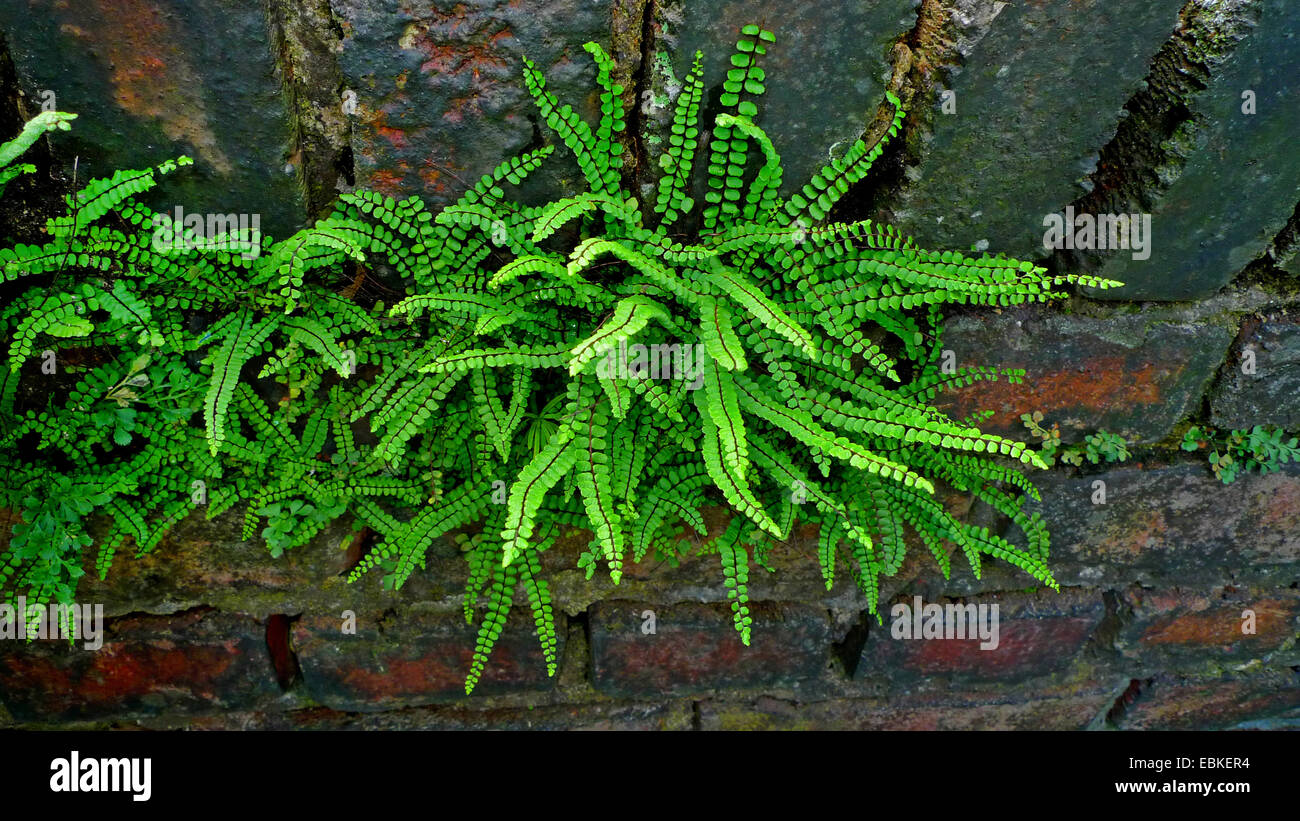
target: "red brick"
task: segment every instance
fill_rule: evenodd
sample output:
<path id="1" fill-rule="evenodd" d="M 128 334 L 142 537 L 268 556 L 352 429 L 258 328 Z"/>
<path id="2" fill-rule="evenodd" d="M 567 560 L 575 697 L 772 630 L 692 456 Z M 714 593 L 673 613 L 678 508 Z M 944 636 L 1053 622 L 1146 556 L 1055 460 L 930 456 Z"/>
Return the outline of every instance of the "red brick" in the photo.
<path id="1" fill-rule="evenodd" d="M 995 414 L 980 426 L 987 431 L 1026 440 L 1032 438 L 1019 417 L 1024 413 L 1042 411 L 1045 425 L 1059 424 L 1064 441 L 1080 441 L 1085 434 L 1104 429 L 1144 443 L 1159 441 L 1195 407 L 1232 341 L 1232 333 L 1222 325 L 1174 313 L 1159 318 L 1148 314 L 1099 318 L 1062 314 L 1038 305 L 1001 312 L 956 316 L 945 326 L 944 347 L 954 352 L 959 367 L 1021 368 L 1027 372 L 1023 384 L 1011 385 L 1005 380 L 982 382 L 938 395 L 934 403 L 955 418 L 990 409 Z"/>
<path id="2" fill-rule="evenodd" d="M 318 703 L 341 711 L 382 710 L 465 698 L 464 685 L 473 654 L 478 627 L 468 625 L 459 613 L 424 613 L 405 610 L 390 611 L 383 617 L 358 614 L 356 635 L 342 634 L 340 618 L 333 615 L 306 616 L 295 624 L 292 636 L 306 691 Z M 485 671 L 475 690 L 475 698 L 505 692 L 544 691 L 554 689 L 554 680 L 547 677 L 545 664 L 527 607 L 512 611 L 506 627 L 489 657 Z M 562 616 L 557 624 L 562 658 L 565 627 Z"/>
<path id="3" fill-rule="evenodd" d="M 896 680 L 946 678 L 956 681 L 1011 681 L 1038 676 L 1067 673 L 1106 613 L 1103 600 L 1097 592 L 1067 590 L 1059 594 L 1048 590 L 1037 593 L 987 594 L 964 599 L 923 601 L 943 606 L 949 603 L 998 605 L 998 647 L 984 650 L 979 639 L 941 639 L 893 638 L 891 608 L 900 601 L 914 609 L 914 598 L 909 596 L 882 606 L 883 625 L 872 623 L 855 676 L 861 681 L 883 676 Z"/>
<path id="4" fill-rule="evenodd" d="M 807 605 L 755 602 L 750 605 L 753 621 L 750 647 L 743 646 L 727 605 L 678 604 L 666 606 L 625 601 L 610 601 L 597 604 L 590 611 L 592 684 L 601 692 L 622 696 L 674 694 L 704 692 L 720 688 L 790 687 L 819 679 L 831 658 L 828 611 Z M 655 634 L 642 633 L 643 611 L 655 612 Z"/>
<path id="5" fill-rule="evenodd" d="M 1200 679 L 1160 676 L 1142 687 L 1116 723 L 1123 729 L 1198 730 L 1212 729 L 1300 727 L 1300 675 L 1294 672 L 1274 673 L 1244 677 L 1227 677 L 1220 679 Z"/>
<path id="6" fill-rule="evenodd" d="M 171 616 L 135 616 L 106 620 L 102 648 L 94 651 L 62 641 L 6 641 L 0 649 L 0 692 L 14 719 L 20 722 L 53 722 L 148 715 L 196 713 L 216 709 L 239 709 L 264 704 L 281 695 L 267 647 L 265 625 L 250 618 L 207 610 L 197 610 Z"/>
<path id="7" fill-rule="evenodd" d="M 1138 660 L 1154 670 L 1179 666 L 1201 669 L 1208 663 L 1242 662 L 1263 657 L 1294 639 L 1300 627 L 1300 592 L 1283 588 L 1254 593 L 1244 589 L 1220 589 L 1209 594 L 1183 590 L 1147 590 L 1135 588 L 1123 593 L 1123 600 L 1131 610 L 1131 618 L 1118 633 L 1117 645 L 1126 658 Z M 1255 630 L 1253 634 L 1243 633 L 1243 613 L 1246 609 L 1255 612 Z"/>
<path id="8" fill-rule="evenodd" d="M 1024 509 L 1041 513 L 1052 537 L 1049 565 L 1061 585 L 1087 585 L 1119 590 L 1136 583 L 1154 587 L 1210 589 L 1228 584 L 1289 585 L 1300 562 L 1300 466 L 1289 464 L 1269 475 L 1245 474 L 1228 486 L 1218 481 L 1204 462 L 1146 469 L 1128 465 L 1081 477 L 1055 470 L 1034 478 L 1042 493 L 1042 503 L 1027 502 Z M 1107 493 L 1105 505 L 1092 505 L 1093 482 L 1104 481 Z"/>

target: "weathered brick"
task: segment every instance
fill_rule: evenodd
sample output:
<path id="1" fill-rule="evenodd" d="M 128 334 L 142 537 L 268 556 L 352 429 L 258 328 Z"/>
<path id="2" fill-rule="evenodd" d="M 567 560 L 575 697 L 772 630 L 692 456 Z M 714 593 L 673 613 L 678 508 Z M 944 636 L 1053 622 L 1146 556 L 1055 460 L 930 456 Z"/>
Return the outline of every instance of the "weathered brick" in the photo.
<path id="1" fill-rule="evenodd" d="M 466 704 L 398 708 L 379 712 L 348 712 L 322 707 L 295 707 L 288 705 L 259 710 L 231 710 L 193 715 L 170 714 L 72 725 L 77 729 L 144 729 L 148 730 L 267 731 L 309 730 L 318 731 L 372 730 L 383 731 L 473 730 L 692 730 L 694 714 L 692 701 L 686 699 L 662 701 L 613 702 L 589 695 L 579 700 L 556 704 L 499 704 L 502 698 L 478 697 L 466 700 Z"/>
<path id="2" fill-rule="evenodd" d="M 1300 110 L 1292 103 L 1300 74 L 1300 42 L 1294 35 L 1292 3 L 1287 0 L 1190 4 L 1166 58 L 1155 62 L 1142 100 L 1130 105 L 1137 128 L 1158 133 L 1161 138 L 1149 153 L 1136 146 L 1123 146 L 1128 157 L 1117 164 L 1114 174 L 1095 180 L 1097 211 L 1151 213 L 1150 258 L 1141 261 L 1124 252 L 1107 255 L 1098 273 L 1125 282 L 1125 287 L 1095 294 L 1100 298 L 1130 300 L 1190 300 L 1211 296 L 1256 258 L 1261 257 L 1292 215 L 1300 193 L 1300 159 L 1294 151 L 1280 150 L 1300 129 Z"/>
<path id="3" fill-rule="evenodd" d="M 897 686 L 923 679 L 943 679 L 950 682 L 998 681 L 1011 682 L 1042 676 L 1068 673 L 1091 635 L 1096 631 L 1105 614 L 1105 605 L 1099 592 L 1067 589 L 1058 594 L 1049 590 L 1032 594 L 1020 593 L 987 594 L 960 600 L 923 600 L 923 605 L 998 605 L 997 646 L 983 650 L 977 624 L 966 624 L 975 633 L 973 638 L 918 638 L 901 630 L 914 627 L 917 620 L 915 598 L 908 595 L 881 607 L 884 624 L 871 626 L 854 676 L 861 681 L 884 677 Z M 896 622 L 903 637 L 894 638 Z M 993 612 L 986 609 L 990 623 Z"/>
<path id="4" fill-rule="evenodd" d="M 820 678 L 829 660 L 829 622 L 826 610 L 805 605 L 753 602 L 750 606 L 753 621 L 750 647 L 745 647 L 733 626 L 731 612 L 726 605 L 677 604 L 669 606 L 627 601 L 604 601 L 593 606 L 590 612 L 592 683 L 600 692 L 623 697 L 691 693 L 723 688 L 795 687 Z M 654 614 L 654 634 L 643 633 L 647 609 Z"/>
<path id="5" fill-rule="evenodd" d="M 401 591 L 383 590 L 380 569 L 349 585 L 345 579 L 359 552 L 343 549 L 352 523 L 345 519 L 331 524 L 308 543 L 275 558 L 259 535 L 249 540 L 240 539 L 242 511 L 235 510 L 209 522 L 201 509 L 178 524 L 149 555 L 137 558 L 125 550 L 118 553 L 105 579 L 98 579 L 94 566 L 96 551 L 87 551 L 82 564 L 86 574 L 80 582 L 79 597 L 103 604 L 108 616 L 139 611 L 168 612 L 205 605 L 262 618 L 277 613 L 337 614 L 345 610 L 381 609 L 452 600 L 460 594 L 467 574 L 465 563 L 448 543 L 438 541 L 429 552 L 426 570 L 415 573 Z"/>
<path id="6" fill-rule="evenodd" d="M 1282 270 L 1294 277 L 1300 278 L 1300 244 L 1293 244 L 1287 250 L 1280 266 Z M 1293 216 L 1293 226 L 1297 221 Z M 1296 207 L 1300 208 L 1300 204 Z"/>
<path id="7" fill-rule="evenodd" d="M 1038 478 L 1042 503 L 1026 502 L 1025 510 L 1040 512 L 1052 535 L 1050 567 L 1060 584 L 1119 588 L 1134 584 L 1170 587 L 1232 583 L 1254 583 L 1284 586 L 1295 580 L 1300 556 L 1300 466 L 1290 465 L 1269 475 L 1245 474 L 1228 486 L 1217 481 L 1206 464 L 1195 463 L 1143 470 L 1140 466 L 1118 468 L 1088 475 L 1071 475 L 1055 470 Z M 1105 482 L 1106 504 L 1093 504 L 1094 482 Z"/>
<path id="8" fill-rule="evenodd" d="M 267 704 L 280 696 L 262 622 L 245 617 L 205 609 L 164 616 L 130 616 L 105 621 L 102 648 L 86 650 L 80 642 L 70 647 L 65 641 L 7 641 L 0 649 L 0 691 L 15 721 L 40 723 L 166 714 L 181 715 L 215 710 L 246 709 Z"/>
<path id="9" fill-rule="evenodd" d="M 946 325 L 943 347 L 954 352 L 957 367 L 980 366 L 1026 369 L 1025 383 L 981 382 L 937 396 L 935 404 L 958 419 L 981 409 L 995 412 L 980 428 L 1025 440 L 1029 435 L 1019 415 L 1037 410 L 1045 415 L 1044 425 L 1059 424 L 1064 441 L 1076 441 L 1086 434 L 1103 429 L 1143 443 L 1162 440 L 1198 403 L 1230 345 L 1235 330 L 1225 321 L 1211 317 L 1147 311 L 1099 318 L 1063 314 L 1042 307 L 952 317 Z"/>
<path id="10" fill-rule="evenodd" d="M 1121 729 L 1197 730 L 1220 729 L 1267 729 L 1300 727 L 1300 674 L 1292 671 L 1245 676 L 1227 676 L 1215 679 L 1199 679 L 1162 675 L 1145 684 L 1116 721 Z"/>
<path id="11" fill-rule="evenodd" d="M 1152 590 L 1132 588 L 1121 595 L 1132 615 L 1119 630 L 1116 643 L 1125 657 L 1140 662 L 1142 671 L 1221 669 L 1264 658 L 1278 650 L 1293 647 L 1300 630 L 1300 592 L 1287 588 L 1256 591 L 1232 588 L 1202 592 L 1187 590 Z M 1247 610 L 1253 618 L 1253 626 L 1247 618 Z"/>
<path id="12" fill-rule="evenodd" d="M 1033 3 L 943 3 L 956 8 L 949 18 L 957 48 L 945 85 L 954 93 L 955 114 L 942 114 L 943 97 L 937 97 L 921 142 L 921 162 L 909 171 L 910 182 L 891 206 L 892 221 L 926 247 L 966 249 L 984 240 L 990 251 L 1031 259 L 1043 255 L 1043 220 L 1083 192 L 1082 182 L 1097 162 L 1098 152 L 1113 133 L 1124 102 L 1140 87 L 1150 59 L 1175 26 L 1183 0 L 1120 5 L 1106 0 L 1045 0 Z M 991 5 L 993 13 L 979 13 Z"/>
<path id="13" fill-rule="evenodd" d="M 339 710 L 370 711 L 465 699 L 464 686 L 474 649 L 479 624 L 470 627 L 459 612 L 432 612 L 403 608 L 382 613 L 357 613 L 356 634 L 344 634 L 339 616 L 316 614 L 302 617 L 293 627 L 292 638 L 306 693 L 319 704 Z M 521 692 L 554 690 L 554 680 L 547 677 L 545 664 L 526 605 L 514 610 L 487 663 L 485 671 L 474 692 L 476 696 Z M 557 625 L 559 657 L 563 657 L 565 633 L 563 622 Z"/>
<path id="14" fill-rule="evenodd" d="M 446 0 L 415 5 L 397 0 L 345 0 L 332 4 L 344 32 L 339 64 L 357 103 L 352 139 L 357 185 L 399 196 L 418 194 L 432 205 L 446 204 L 503 161 L 529 147 L 538 135 L 560 146 L 555 156 L 529 178 L 561 193 L 582 179 L 562 143 L 548 132 L 526 90 L 521 73 L 524 55 L 536 62 L 556 96 L 592 121 L 596 99 L 595 69 L 582 44 L 594 40 L 609 48 L 611 17 L 610 3 L 564 0 L 537 5 L 504 0 L 469 3 Z"/>
<path id="15" fill-rule="evenodd" d="M 1300 403 L 1295 398 L 1300 395 L 1300 319 L 1295 316 L 1280 316 L 1260 322 L 1250 321 L 1224 367 L 1211 395 L 1211 423 L 1223 429 L 1248 429 L 1258 424 L 1275 426 L 1293 430 L 1300 428 Z M 1248 373 L 1242 369 L 1248 365 L 1253 372 Z M 1242 358 L 1248 350 L 1251 356 Z"/>
<path id="16" fill-rule="evenodd" d="M 837 699 L 800 704 L 772 698 L 762 698 L 749 702 L 705 701 L 700 704 L 700 728 L 708 730 L 1077 730 L 1085 728 L 1114 697 L 1109 687 L 1097 687 L 1075 693 L 1044 697 L 1010 690 L 999 698 L 954 700 L 946 703 L 907 698 L 892 701 L 881 699 Z"/>
<path id="17" fill-rule="evenodd" d="M 49 90 L 58 109 L 80 114 L 71 132 L 57 137 L 56 149 L 70 176 L 74 157 L 78 158 L 79 180 L 110 176 L 115 169 L 148 167 L 184 153 L 195 159 L 195 166 L 168 175 L 156 202 L 164 210 L 180 204 L 187 213 L 259 213 L 262 232 L 280 239 L 303 225 L 306 215 L 296 176 L 294 125 L 280 87 L 263 5 L 223 0 L 196 0 L 178 6 L 145 0 L 89 0 L 33 6 L 25 0 L 0 0 L 0 27 L 7 36 L 23 88 L 38 109 Z"/>
<path id="18" fill-rule="evenodd" d="M 296 0 L 291 3 L 269 2 L 267 12 L 270 34 L 284 88 L 284 95 L 295 122 L 299 165 L 298 174 L 309 220 L 328 216 L 337 195 L 354 182 L 349 123 L 351 100 L 341 100 L 339 90 L 344 84 L 338 60 L 342 34 L 336 24 L 330 0 Z"/>
<path id="19" fill-rule="evenodd" d="M 716 553 L 702 556 L 689 553 L 681 556 L 675 565 L 648 556 L 639 563 L 624 562 L 622 578 L 617 586 L 613 584 L 603 563 L 589 581 L 585 570 L 577 567 L 578 558 L 592 538 L 585 530 L 573 538 L 561 540 L 542 555 L 543 568 L 551 585 L 556 605 L 570 613 L 582 612 L 595 602 L 609 599 L 642 600 L 665 604 L 682 601 L 719 602 L 728 600 L 723 573 Z M 846 572 L 838 574 L 832 591 L 826 590 L 816 552 L 817 528 L 813 525 L 799 528 L 790 538 L 772 546 L 765 559 L 776 572 L 770 573 L 756 566 L 750 574 L 750 597 L 756 600 L 817 603 L 829 606 L 850 606 L 859 601 L 865 602 Z M 709 507 L 703 511 L 710 534 L 726 530 L 730 515 L 723 507 Z"/>
<path id="20" fill-rule="evenodd" d="M 476 705 L 424 707 L 370 714 L 343 713 L 322 709 L 297 711 L 279 718 L 276 723 L 287 729 L 360 730 L 593 730 L 690 730 L 694 712 L 689 700 L 674 701 L 630 703 L 586 702 L 528 707 L 510 707 L 475 709 Z"/>

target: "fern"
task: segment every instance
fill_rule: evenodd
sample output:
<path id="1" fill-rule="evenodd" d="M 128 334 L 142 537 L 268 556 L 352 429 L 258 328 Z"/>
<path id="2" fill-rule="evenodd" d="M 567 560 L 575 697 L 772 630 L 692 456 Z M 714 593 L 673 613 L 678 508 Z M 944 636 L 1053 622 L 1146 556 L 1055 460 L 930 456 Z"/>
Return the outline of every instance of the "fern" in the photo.
<path id="1" fill-rule="evenodd" d="M 702 57 L 697 53 L 676 102 L 649 210 L 624 185 L 621 135 L 628 123 L 612 60 L 593 43 L 600 114 L 591 124 L 554 96 L 536 65 L 524 60 L 523 80 L 546 126 L 575 158 L 586 189 L 537 208 L 514 202 L 509 191 L 552 156 L 549 146 L 506 160 L 436 215 L 418 201 L 362 191 L 341 195 L 329 216 L 249 259 L 204 241 L 161 250 L 151 241 L 155 227 L 177 228 L 136 200 L 187 159 L 93 181 L 66 199 L 44 245 L 0 248 L 5 283 L 16 295 L 0 312 L 10 366 L 0 369 L 0 467 L 10 478 L 0 502 L 20 515 L 0 564 L 4 594 L 71 601 L 96 515 L 107 523 L 94 566 L 101 576 L 121 551 L 148 552 L 185 515 L 242 510 L 247 538 L 260 535 L 274 555 L 299 547 L 340 516 L 376 530 L 377 541 L 348 576 L 355 583 L 379 567 L 385 587 L 398 588 L 423 567 L 430 545 L 462 527 L 481 531 L 466 552 L 465 619 L 479 625 L 465 690 L 482 680 L 518 593 L 527 601 L 548 675 L 557 672 L 557 624 L 539 557 L 559 532 L 586 528 L 593 538 L 579 565 L 591 575 L 602 562 L 616 584 L 630 561 L 716 550 L 740 640 L 750 641 L 749 570 L 802 523 L 820 527 L 816 555 L 828 590 L 844 567 L 875 614 L 880 580 L 900 570 L 910 532 L 917 534 L 946 576 L 958 549 L 978 576 L 985 555 L 1010 563 L 1050 587 L 1048 535 L 1040 520 L 1021 511 L 1022 494 L 1038 495 L 1019 467 L 1046 467 L 1034 450 L 948 417 L 929 404 L 937 393 L 987 379 L 1021 380 L 1023 371 L 940 369 L 941 307 L 951 304 L 1006 305 L 1055 299 L 1060 284 L 1115 285 L 1093 277 L 1052 274 L 1025 261 L 922 250 L 889 226 L 827 219 L 880 154 L 882 145 L 859 142 L 786 197 L 780 152 L 760 125 L 758 104 L 769 82 L 760 63 L 777 38 L 757 25 L 742 28 L 713 120 L 705 123 Z M 941 484 L 973 494 L 1010 518 L 1027 536 L 1025 548 L 954 518 L 937 499 Z M 0 151 L 4 169 L 47 128 L 68 125 L 62 115 L 36 120 Z M 717 503 L 732 509 L 723 532 L 709 535 L 701 510 Z M 696 154 L 705 151 L 703 208 L 694 203 Z M 34 378 L 66 381 L 67 391 L 22 390 Z M 892 137 L 904 118 L 898 99 L 887 93 Z M 374 296 L 396 291 L 394 305 Z"/>
<path id="2" fill-rule="evenodd" d="M 19 157 L 45 133 L 54 130 L 71 130 L 70 121 L 78 115 L 52 111 L 41 113 L 26 123 L 18 136 L 11 140 L 0 145 L 0 194 L 9 181 L 22 174 L 35 172 L 35 166 L 28 163 L 13 165 L 13 161 Z"/>

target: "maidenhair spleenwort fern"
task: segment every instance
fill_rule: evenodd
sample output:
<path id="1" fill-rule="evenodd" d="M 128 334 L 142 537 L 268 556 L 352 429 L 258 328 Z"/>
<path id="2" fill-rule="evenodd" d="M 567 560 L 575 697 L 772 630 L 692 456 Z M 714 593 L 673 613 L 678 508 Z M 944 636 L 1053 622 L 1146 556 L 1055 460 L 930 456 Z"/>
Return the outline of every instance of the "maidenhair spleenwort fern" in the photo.
<path id="1" fill-rule="evenodd" d="M 699 54 L 676 99 L 660 180 L 648 209 L 624 187 L 620 134 L 627 126 L 613 64 L 599 45 L 588 43 L 601 91 L 599 121 L 592 125 L 554 97 L 537 67 L 525 60 L 524 81 L 546 124 L 576 159 L 586 190 L 540 207 L 521 205 L 506 194 L 553 153 L 550 145 L 508 160 L 435 216 L 421 202 L 362 191 L 342 195 L 329 217 L 281 242 L 240 235 L 266 249 L 251 257 L 209 240 L 160 247 L 150 239 L 165 219 L 133 200 L 186 160 L 90 182 L 50 224 L 48 243 L 0 249 L 7 303 L 0 315 L 10 365 L 0 370 L 0 469 L 8 479 L 0 504 L 20 514 L 0 567 L 0 584 L 38 599 L 72 597 L 83 547 L 98 541 L 100 574 L 123 545 L 145 553 L 198 504 L 211 516 L 241 504 L 248 538 L 260 532 L 275 553 L 303 544 L 331 520 L 345 515 L 381 535 L 348 580 L 381 566 L 386 586 L 399 588 L 423 563 L 432 541 L 467 525 L 482 528 L 467 550 L 466 620 L 480 624 L 466 691 L 478 682 L 517 598 L 528 603 L 549 673 L 556 671 L 556 626 L 539 556 L 561 535 L 585 529 L 593 538 L 580 563 L 590 576 L 602 563 L 617 584 L 628 561 L 693 552 L 716 553 L 741 640 L 749 643 L 748 575 L 770 546 L 807 522 L 821 526 L 815 552 L 829 590 L 840 568 L 854 579 L 876 613 L 880 578 L 898 572 L 912 531 L 948 575 L 950 550 L 959 548 L 978 577 L 984 555 L 1006 560 L 1053 588 L 1044 524 L 1021 509 L 1022 494 L 1038 495 L 1016 464 L 1044 467 L 1032 449 L 944 415 L 929 404 L 935 393 L 983 379 L 1019 379 L 1021 371 L 940 369 L 940 307 L 949 304 L 1010 305 L 1059 297 L 1050 287 L 1075 281 L 1102 288 L 1116 283 L 1083 276 L 1053 275 L 1024 261 L 921 250 L 887 225 L 827 221 L 833 207 L 882 152 L 860 141 L 787 198 L 778 150 L 755 120 L 766 80 L 760 61 L 776 37 L 751 25 L 742 30 L 713 123 L 700 123 L 704 87 Z M 936 497 L 937 482 L 984 500 L 1025 530 L 1026 548 L 951 516 Z M 370 276 L 407 288 L 392 307 L 361 299 L 356 284 Z M 734 514 L 722 533 L 708 533 L 700 510 L 723 502 Z M 697 190 L 694 161 L 703 138 L 704 182 Z M 893 136 L 905 113 L 891 94 Z M 107 522 L 92 540 L 92 513 Z"/>

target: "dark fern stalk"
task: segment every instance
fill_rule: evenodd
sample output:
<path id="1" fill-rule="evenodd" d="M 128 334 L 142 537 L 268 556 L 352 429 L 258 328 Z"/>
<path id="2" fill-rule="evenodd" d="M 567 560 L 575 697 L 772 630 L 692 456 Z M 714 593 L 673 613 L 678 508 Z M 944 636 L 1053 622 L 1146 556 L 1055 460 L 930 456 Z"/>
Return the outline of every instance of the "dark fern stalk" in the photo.
<path id="1" fill-rule="evenodd" d="M 617 584 L 627 562 L 700 550 L 717 556 L 742 642 L 749 643 L 749 568 L 802 522 L 820 525 L 816 552 L 828 590 L 845 568 L 876 613 L 880 578 L 899 571 L 911 530 L 948 575 L 950 546 L 960 549 L 977 577 L 985 554 L 1001 558 L 1053 588 L 1045 526 L 1022 510 L 1022 494 L 1038 495 L 1016 464 L 1045 467 L 1031 448 L 945 416 L 929 404 L 936 393 L 983 379 L 1020 379 L 1022 371 L 939 368 L 942 305 L 1009 305 L 1057 298 L 1053 284 L 1115 285 L 1086 275 L 1051 275 L 1025 261 L 922 250 L 887 225 L 826 222 L 830 211 L 882 151 L 860 141 L 787 199 L 778 151 L 755 121 L 766 78 L 758 62 L 776 38 L 755 25 L 743 28 L 714 123 L 700 123 L 703 87 L 699 54 L 678 96 L 654 202 L 647 210 L 622 184 L 623 91 L 602 48 L 588 42 L 601 91 L 599 121 L 591 125 L 551 94 L 539 69 L 525 59 L 524 80 L 545 121 L 576 159 L 587 190 L 537 208 L 513 202 L 505 192 L 546 161 L 550 146 L 507 160 L 435 217 L 416 197 L 399 201 L 370 191 L 342 195 L 332 215 L 251 260 L 206 245 L 162 255 L 147 242 L 154 215 L 128 198 L 154 185 L 155 171 L 126 172 L 88 184 L 79 221 L 53 220 L 50 244 L 1 250 L 6 282 L 52 271 L 60 254 L 76 254 L 81 281 L 55 293 L 31 287 L 0 313 L 0 326 L 13 340 L 3 385 L 0 470 L 46 488 L 37 496 L 11 489 L 0 501 L 23 516 L 0 567 L 0 584 L 60 598 L 71 596 L 88 513 L 109 515 L 101 557 L 130 540 L 143 553 L 194 506 L 195 481 L 212 488 L 208 516 L 245 504 L 247 537 L 266 519 L 263 536 L 276 552 L 303 544 L 332 518 L 347 515 L 382 535 L 348 578 L 382 567 L 386 585 L 397 589 L 420 567 L 432 542 L 458 528 L 480 525 L 483 537 L 470 540 L 464 614 L 481 625 L 465 689 L 473 691 L 517 597 L 528 602 L 549 674 L 557 669 L 555 620 L 539 557 L 562 534 L 587 529 L 593 538 L 580 563 L 590 576 L 602 562 Z M 66 405 L 17 411 L 14 374 L 39 346 L 67 348 L 95 339 L 122 351 L 90 365 Z M 934 495 L 939 482 L 984 500 L 1024 529 L 1026 548 L 950 516 Z M 408 291 L 391 309 L 348 300 L 342 264 L 350 260 L 375 276 L 390 268 Z M 722 502 L 734 512 L 723 533 L 707 533 L 701 509 Z M 704 202 L 693 199 L 696 147 L 707 133 Z M 893 136 L 903 119 L 898 99 L 891 95 Z M 51 453 L 32 461 L 30 442 Z"/>

